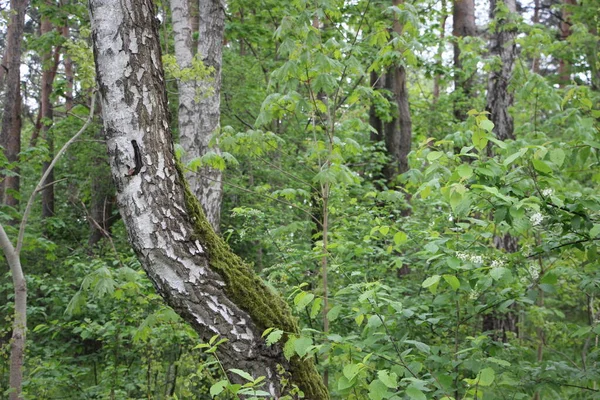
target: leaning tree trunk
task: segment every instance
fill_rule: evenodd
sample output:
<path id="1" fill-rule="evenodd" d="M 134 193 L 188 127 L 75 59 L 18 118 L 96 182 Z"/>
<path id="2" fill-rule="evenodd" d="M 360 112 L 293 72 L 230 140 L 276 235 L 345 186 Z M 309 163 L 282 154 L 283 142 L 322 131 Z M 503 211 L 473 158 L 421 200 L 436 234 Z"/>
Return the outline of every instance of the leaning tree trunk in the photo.
<path id="1" fill-rule="evenodd" d="M 507 17 L 497 20 L 496 27 L 490 38 L 490 55 L 499 59 L 499 63 L 493 63 L 496 67 L 490 71 L 488 82 L 487 101 L 486 111 L 490 112 L 490 119 L 494 124 L 494 133 L 499 140 L 514 139 L 513 128 L 513 118 L 508 112 L 513 103 L 513 95 L 509 88 L 509 84 L 512 77 L 513 68 L 517 50 L 515 40 L 517 32 L 515 28 L 506 28 L 516 13 L 516 5 L 515 0 L 490 0 L 490 19 L 494 21 L 499 7 L 506 7 L 509 13 L 501 13 Z"/>
<path id="2" fill-rule="evenodd" d="M 219 129 L 222 50 L 224 23 L 224 7 L 221 1 L 217 0 L 200 1 L 197 9 L 191 9 L 189 0 L 170 0 L 175 44 L 175 57 L 180 68 L 191 68 L 195 52 L 193 36 L 195 25 L 198 25 L 199 36 L 197 56 L 206 66 L 214 69 L 209 82 L 199 82 L 194 79 L 182 79 L 178 81 L 179 95 L 179 103 L 178 116 L 180 141 L 185 153 L 182 161 L 186 162 L 204 155 L 209 151 L 209 143 L 212 135 Z M 215 230 L 219 231 L 220 213 L 222 194 L 222 174 L 220 170 L 204 166 L 199 173 L 186 174 L 191 190 L 198 198 L 210 223 Z M 218 152 L 218 148 L 213 146 L 213 151 Z"/>
<path id="3" fill-rule="evenodd" d="M 96 67 L 110 162 L 119 205 L 133 248 L 157 290 L 174 310 L 193 326 L 203 339 L 207 339 L 216 334 L 228 340 L 218 348 L 219 358 L 225 370 L 233 367 L 245 370 L 255 377 L 264 376 L 266 389 L 276 398 L 284 392 L 281 366 L 289 372 L 290 382 L 297 385 L 310 400 L 328 399 L 328 395 L 312 361 L 293 357 L 288 363 L 279 345 L 267 347 L 261 336 L 265 328 L 276 327 L 289 334 L 297 334 L 300 330 L 286 303 L 269 289 L 240 258 L 233 254 L 220 237 L 215 234 L 203 213 L 198 201 L 185 182 L 182 167 L 175 161 L 171 134 L 167 121 L 167 103 L 154 6 L 150 0 L 90 0 L 90 10 Z M 231 373 L 230 379 L 238 383 L 240 378 Z"/>
<path id="4" fill-rule="evenodd" d="M 1 66 L 6 72 L 4 76 L 5 81 L 2 124 L 0 132 L 0 144 L 4 149 L 7 160 L 11 163 L 17 163 L 21 144 L 21 110 L 20 77 L 21 53 L 25 13 L 28 4 L 28 0 L 10 0 L 10 20 L 6 38 L 7 49 Z M 12 176 L 5 176 L 1 184 L 2 202 L 13 207 L 18 204 L 18 196 L 14 196 L 20 188 L 19 174 Z"/>

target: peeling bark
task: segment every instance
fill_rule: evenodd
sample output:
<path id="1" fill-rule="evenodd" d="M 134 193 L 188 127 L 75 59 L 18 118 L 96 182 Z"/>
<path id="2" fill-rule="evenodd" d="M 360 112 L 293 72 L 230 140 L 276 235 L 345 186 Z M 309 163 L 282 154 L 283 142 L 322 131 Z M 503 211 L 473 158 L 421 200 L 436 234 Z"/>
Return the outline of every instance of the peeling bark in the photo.
<path id="1" fill-rule="evenodd" d="M 328 399 L 328 395 L 311 360 L 303 361 L 296 357 L 287 362 L 280 346 L 267 347 L 260 336 L 266 327 L 277 327 L 288 333 L 297 334 L 300 330 L 286 303 L 257 277 L 249 266 L 243 263 L 213 231 L 196 198 L 185 182 L 182 167 L 175 162 L 171 134 L 167 121 L 167 103 L 158 36 L 158 23 L 154 16 L 154 6 L 150 0 L 90 0 L 90 8 L 94 53 L 110 162 L 119 206 L 132 245 L 149 277 L 158 291 L 172 308 L 195 328 L 203 339 L 216 335 L 229 340 L 218 348 L 219 358 L 225 369 L 236 368 L 246 370 L 255 377 L 266 376 L 266 390 L 276 398 L 287 391 L 282 386 L 282 374 L 279 365 L 289 372 L 291 382 L 297 385 L 310 400 Z M 230 380 L 239 382 L 240 378 L 231 373 Z"/>
<path id="2" fill-rule="evenodd" d="M 190 8 L 190 0 L 171 0 L 171 6 L 175 44 L 175 55 L 180 68 L 191 68 L 194 55 L 194 29 L 197 25 L 199 35 L 197 55 L 206 66 L 214 69 L 210 82 L 199 82 L 195 80 L 182 80 L 178 81 L 179 95 L 179 104 L 178 117 L 180 142 L 185 151 L 184 163 L 206 154 L 209 150 L 210 137 L 219 129 L 220 111 L 220 99 L 222 48 L 224 25 L 224 4 L 218 0 L 201 1 Z M 204 166 L 199 173 L 191 173 L 186 175 L 192 191 L 199 199 L 209 221 L 215 230 L 219 231 L 220 213 L 222 194 L 222 171 Z M 213 151 L 218 151 L 218 147 L 213 147 Z"/>
<path id="3" fill-rule="evenodd" d="M 490 42 L 490 56 L 498 58 L 498 63 L 494 62 L 494 66 L 490 72 L 488 80 L 487 99 L 486 111 L 490 112 L 490 119 L 494 124 L 494 133 L 499 140 L 514 139 L 514 128 L 513 119 L 508 111 L 513 103 L 513 94 L 509 90 L 508 86 L 512 77 L 514 62 L 516 58 L 517 50 L 515 39 L 517 33 L 516 28 L 507 28 L 506 25 L 512 22 L 511 17 L 516 11 L 516 5 L 515 0 L 490 0 L 490 20 L 496 19 L 496 30 L 491 37 Z M 506 19 L 497 19 L 498 7 L 506 7 L 508 12 Z"/>

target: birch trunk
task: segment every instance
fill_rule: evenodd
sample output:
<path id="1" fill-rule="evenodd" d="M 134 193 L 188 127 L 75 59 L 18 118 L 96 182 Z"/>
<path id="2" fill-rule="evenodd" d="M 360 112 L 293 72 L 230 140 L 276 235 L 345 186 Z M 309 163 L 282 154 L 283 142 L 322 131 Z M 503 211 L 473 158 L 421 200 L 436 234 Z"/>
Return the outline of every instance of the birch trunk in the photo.
<path id="1" fill-rule="evenodd" d="M 308 399 L 327 399 L 328 395 L 311 360 L 303 361 L 294 356 L 288 363 L 279 345 L 267 347 L 261 337 L 265 328 L 276 327 L 288 333 L 298 333 L 298 326 L 285 302 L 268 288 L 240 258 L 233 254 L 219 236 L 215 234 L 203 213 L 198 201 L 185 182 L 181 166 L 175 161 L 171 134 L 167 121 L 167 103 L 158 36 L 158 23 L 154 15 L 154 6 L 150 0 L 90 0 L 90 9 L 96 68 L 111 168 L 121 214 L 126 225 L 131 243 L 149 277 L 170 306 L 195 328 L 202 338 L 207 339 L 215 335 L 228 339 L 218 350 L 219 359 L 225 370 L 236 368 L 245 370 L 255 377 L 265 376 L 265 390 L 277 398 L 287 391 L 282 386 L 282 378 L 288 378 L 302 390 Z M 231 373 L 230 380 L 239 383 L 240 377 Z M 280 365 L 289 373 L 281 373 Z"/>
<path id="2" fill-rule="evenodd" d="M 190 68 L 195 54 L 193 35 L 197 23 L 199 36 L 197 55 L 207 67 L 212 67 L 214 71 L 211 76 L 211 81 L 201 82 L 194 80 L 182 80 L 178 81 L 179 95 L 179 104 L 178 117 L 180 142 L 185 151 L 184 164 L 195 158 L 205 155 L 209 150 L 209 142 L 213 134 L 219 129 L 222 50 L 224 23 L 224 4 L 217 0 L 200 0 L 196 9 L 191 9 L 189 0 L 170 0 L 175 44 L 175 57 L 180 68 Z M 215 230 L 219 231 L 220 213 L 222 194 L 222 172 L 216 169 L 205 167 L 198 173 L 185 174 L 192 192 L 197 196 L 210 223 Z M 218 152 L 218 148 L 213 146 L 213 151 Z"/>

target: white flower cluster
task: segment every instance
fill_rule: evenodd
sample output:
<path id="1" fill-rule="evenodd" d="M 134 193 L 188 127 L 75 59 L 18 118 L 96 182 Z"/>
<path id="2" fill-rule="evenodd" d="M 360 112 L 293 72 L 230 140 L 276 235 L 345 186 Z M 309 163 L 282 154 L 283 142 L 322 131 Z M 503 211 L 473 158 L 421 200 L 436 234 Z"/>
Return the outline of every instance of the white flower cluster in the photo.
<path id="1" fill-rule="evenodd" d="M 538 225 L 543 221 L 544 217 L 541 213 L 537 212 L 532 215 L 531 214 L 530 221 L 534 227 Z"/>
<path id="2" fill-rule="evenodd" d="M 529 275 L 530 273 L 531 277 L 533 280 L 537 280 L 539 277 L 539 272 L 540 272 L 539 268 L 535 265 L 530 265 L 529 268 Z"/>
<path id="3" fill-rule="evenodd" d="M 478 290 L 473 289 L 469 294 L 469 299 L 471 300 L 475 300 L 479 297 L 480 293 Z"/>
<path id="4" fill-rule="evenodd" d="M 461 252 L 456 252 L 456 257 L 463 261 L 470 261 L 477 264 L 482 264 L 483 262 L 483 258 L 482 256 Z"/>
<path id="5" fill-rule="evenodd" d="M 491 262 L 491 267 L 493 268 L 502 267 L 504 265 L 504 261 L 499 259 L 496 259 Z"/>
<path id="6" fill-rule="evenodd" d="M 550 188 L 548 188 L 543 190 L 542 191 L 542 195 L 545 197 L 549 197 L 553 195 L 554 194 L 554 190 Z"/>

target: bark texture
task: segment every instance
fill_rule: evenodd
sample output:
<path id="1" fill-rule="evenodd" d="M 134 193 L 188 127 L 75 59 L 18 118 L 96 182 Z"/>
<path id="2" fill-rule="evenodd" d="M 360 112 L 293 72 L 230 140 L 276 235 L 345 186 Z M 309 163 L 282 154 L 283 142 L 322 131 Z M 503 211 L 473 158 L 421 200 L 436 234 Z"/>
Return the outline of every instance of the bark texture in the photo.
<path id="1" fill-rule="evenodd" d="M 9 386 L 12 391 L 9 396 L 9 400 L 17 400 L 22 399 L 21 394 L 22 390 L 23 372 L 22 374 L 26 341 L 27 311 L 27 288 L 26 281 L 24 276 L 18 251 L 14 248 L 1 224 L 0 225 L 0 246 L 5 256 L 10 269 L 13 280 L 15 298 L 14 299 L 15 304 L 13 326 L 13 331 L 11 341 L 10 369 Z"/>
<path id="2" fill-rule="evenodd" d="M 58 67 L 60 56 L 60 48 L 57 47 L 53 55 L 52 48 L 47 49 L 42 58 L 42 66 L 43 70 L 42 75 L 40 109 L 36 129 L 46 141 L 49 153 L 49 159 L 54 158 L 54 138 L 50 129 L 53 122 L 53 105 L 51 99 L 51 95 L 54 81 Z M 42 192 L 42 218 L 47 218 L 54 215 L 55 203 L 54 184 L 54 174 L 52 170 L 44 183 L 44 188 Z M 52 23 L 48 17 L 42 17 L 40 32 L 42 36 L 50 33 L 53 29 Z M 50 161 L 43 162 L 43 173 L 49 168 Z"/>
<path id="3" fill-rule="evenodd" d="M 248 371 L 255 377 L 266 376 L 266 389 L 276 398 L 284 392 L 279 365 L 289 372 L 291 380 L 311 399 L 327 399 L 328 395 L 311 360 L 303 361 L 294 356 L 289 363 L 284 357 L 280 346 L 267 347 L 260 336 L 266 327 L 277 327 L 289 333 L 298 333 L 299 329 L 285 302 L 268 288 L 239 257 L 232 253 L 219 236 L 215 234 L 203 213 L 198 201 L 185 182 L 181 166 L 176 163 L 167 118 L 167 101 L 158 40 L 158 23 L 154 16 L 154 6 L 150 0 L 91 0 L 89 4 L 97 74 L 111 169 L 117 192 L 117 199 L 132 245 L 149 277 L 170 306 L 195 328 L 205 340 L 216 334 L 229 340 L 218 348 L 219 357 L 225 369 L 238 368 Z M 238 383 L 240 378 L 232 374 L 229 378 Z"/>
<path id="4" fill-rule="evenodd" d="M 1 68 L 5 69 L 5 87 L 3 107 L 2 124 L 0 132 L 0 144 L 4 149 L 5 155 L 10 163 L 17 163 L 21 145 L 21 104 L 20 81 L 20 70 L 25 13 L 29 0 L 10 0 L 10 12 L 11 16 L 6 39 L 6 53 Z M 17 169 L 17 174 L 3 179 L 1 186 L 2 201 L 7 205 L 14 206 L 18 205 L 18 196 L 14 196 L 19 191 L 20 183 Z"/>
<path id="5" fill-rule="evenodd" d="M 514 128 L 513 119 L 508 110 L 513 105 L 513 95 L 509 88 L 509 84 L 512 77 L 514 63 L 517 53 L 517 49 L 515 40 L 517 32 L 515 27 L 510 26 L 512 15 L 517 12 L 515 0 L 490 0 L 490 20 L 496 20 L 496 28 L 490 39 L 490 55 L 496 59 L 490 72 L 488 80 L 487 99 L 486 111 L 490 113 L 489 118 L 494 124 L 494 133 L 499 140 L 514 139 Z M 496 18 L 499 14 L 505 17 Z M 501 11 L 500 7 L 505 8 Z"/>
<path id="6" fill-rule="evenodd" d="M 397 64 L 389 67 L 385 74 L 378 79 L 375 73 L 371 73 L 371 84 L 375 89 L 383 82 L 383 88 L 391 92 L 392 96 L 391 100 L 395 106 L 392 111 L 392 119 L 388 122 L 382 121 L 377 115 L 373 107 L 370 111 L 370 123 L 378 133 L 372 132 L 371 140 L 384 140 L 387 152 L 391 159 L 384 169 L 383 173 L 388 182 L 392 182 L 396 176 L 405 172 L 409 169 L 408 162 L 408 155 L 411 149 L 412 129 L 412 124 L 407 87 L 406 88 L 407 75 L 404 66 Z M 402 34 L 403 27 L 395 16 L 392 31 L 398 36 Z M 393 0 L 393 6 L 399 6 L 403 0 Z"/>
<path id="7" fill-rule="evenodd" d="M 180 142 L 185 151 L 183 161 L 186 163 L 195 158 L 205 155 L 209 150 L 209 142 L 212 135 L 219 129 L 220 113 L 220 95 L 223 33 L 224 29 L 224 3 L 219 0 L 200 1 L 197 7 L 190 7 L 191 0 L 171 0 L 171 8 L 175 41 L 175 57 L 180 68 L 190 68 L 196 52 L 193 39 L 194 29 L 197 24 L 199 36 L 197 51 L 197 56 L 206 66 L 214 69 L 210 81 L 182 80 L 178 81 L 179 95 L 178 117 Z M 186 175 L 192 191 L 199 199 L 209 221 L 215 230 L 219 231 L 221 201 L 222 197 L 222 171 L 204 166 L 199 173 L 191 173 Z M 214 152 L 219 148 L 213 147 Z"/>
<path id="8" fill-rule="evenodd" d="M 454 51 L 455 83 L 455 91 L 462 94 L 461 99 L 455 106 L 454 114 L 457 119 L 462 120 L 466 119 L 466 112 L 468 109 L 469 98 L 472 96 L 473 76 L 465 76 L 462 63 L 459 41 L 466 37 L 472 36 L 476 36 L 477 32 L 474 10 L 474 0 L 454 0 L 453 5 L 453 35 L 455 39 L 453 47 Z"/>
<path id="9" fill-rule="evenodd" d="M 572 32 L 571 31 L 571 17 L 572 7 L 577 4 L 576 0 L 563 0 L 562 15 L 559 28 L 560 28 L 560 32 L 561 40 L 567 41 Z M 559 60 L 559 84 L 561 88 L 569 84 L 571 76 L 570 65 L 570 61 L 564 57 Z M 569 46 L 566 43 L 565 46 Z"/>

